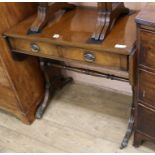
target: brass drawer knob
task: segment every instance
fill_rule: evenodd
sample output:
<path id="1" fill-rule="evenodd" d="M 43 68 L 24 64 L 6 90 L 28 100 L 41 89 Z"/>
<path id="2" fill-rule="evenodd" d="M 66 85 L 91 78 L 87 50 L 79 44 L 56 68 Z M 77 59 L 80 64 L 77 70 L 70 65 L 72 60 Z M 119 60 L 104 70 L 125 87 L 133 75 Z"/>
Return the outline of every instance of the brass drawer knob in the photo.
<path id="1" fill-rule="evenodd" d="M 32 52 L 36 53 L 40 51 L 40 48 L 37 44 L 33 43 L 32 42 L 31 47 Z"/>
<path id="2" fill-rule="evenodd" d="M 84 60 L 88 62 L 94 62 L 96 58 L 94 54 L 91 52 L 85 52 L 84 55 Z"/>

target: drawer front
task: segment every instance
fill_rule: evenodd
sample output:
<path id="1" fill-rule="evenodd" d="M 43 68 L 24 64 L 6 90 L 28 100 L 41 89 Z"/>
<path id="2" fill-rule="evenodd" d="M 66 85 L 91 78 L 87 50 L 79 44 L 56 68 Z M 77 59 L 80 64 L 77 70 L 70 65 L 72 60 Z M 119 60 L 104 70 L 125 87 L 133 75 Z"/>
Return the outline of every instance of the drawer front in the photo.
<path id="1" fill-rule="evenodd" d="M 17 39 L 10 39 L 10 44 L 11 42 L 12 49 L 19 51 L 23 51 L 25 53 L 34 55 L 39 56 L 51 56 L 58 57 L 58 50 L 57 46 L 53 45 L 49 43 L 41 42 L 39 42 L 35 41 L 37 42 L 27 40 Z"/>
<path id="2" fill-rule="evenodd" d="M 139 105 L 137 109 L 137 118 L 136 123 L 137 121 L 137 130 L 141 131 L 140 132 L 144 133 L 149 136 L 151 137 L 155 137 L 155 111 L 150 109 L 148 109 L 140 105 Z"/>
<path id="3" fill-rule="evenodd" d="M 2 64 L 0 60 L 0 85 L 7 86 L 9 87 L 10 85 L 5 72 L 3 66 L 2 68 Z"/>
<path id="4" fill-rule="evenodd" d="M 140 100 L 144 102 L 144 103 L 155 107 L 155 74 L 152 73 L 144 70 L 139 70 L 139 87 L 138 96 Z"/>
<path id="5" fill-rule="evenodd" d="M 155 69 L 155 32 L 153 32 L 145 31 L 141 30 L 140 37 L 140 44 L 139 63 L 145 66 L 149 67 L 153 69 Z"/>
<path id="6" fill-rule="evenodd" d="M 62 49 L 61 47 L 62 54 L 64 58 L 72 60 L 75 60 L 87 63 L 100 65 L 113 68 L 115 69 L 124 70 L 124 71 L 128 70 L 128 60 L 127 56 L 116 54 L 106 52 L 98 51 L 94 51 L 83 49 L 77 48 L 63 47 Z"/>
<path id="7" fill-rule="evenodd" d="M 100 65 L 107 67 L 111 67 L 112 69 L 116 69 L 124 71 L 127 71 L 128 69 L 128 56 L 126 55 L 115 54 L 106 52 L 96 51 L 91 51 L 83 49 L 77 48 L 68 47 L 64 46 L 59 46 L 53 45 L 49 43 L 41 42 L 32 42 L 28 40 L 15 39 L 11 38 L 10 41 L 13 50 L 14 49 L 15 50 L 24 52 L 24 53 L 33 55 L 51 58 L 53 58 L 65 60 L 67 59 L 69 62 L 69 60 L 78 61 L 85 63 L 90 63 Z"/>

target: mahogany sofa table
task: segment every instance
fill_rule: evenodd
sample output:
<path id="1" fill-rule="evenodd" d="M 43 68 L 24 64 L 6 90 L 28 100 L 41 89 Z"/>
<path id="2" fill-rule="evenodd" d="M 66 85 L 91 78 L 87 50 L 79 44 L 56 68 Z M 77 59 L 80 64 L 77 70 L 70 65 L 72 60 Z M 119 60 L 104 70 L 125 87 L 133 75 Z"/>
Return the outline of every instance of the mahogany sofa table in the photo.
<path id="1" fill-rule="evenodd" d="M 60 11 L 54 14 L 53 18 L 48 23 L 41 33 L 28 35 L 27 32 L 37 15 L 32 16 L 13 27 L 7 32 L 4 35 L 10 49 L 14 58 L 21 61 L 26 58 L 27 55 L 32 55 L 38 57 L 45 76 L 46 82 L 46 95 L 43 104 L 41 104 L 37 112 L 36 116 L 41 117 L 46 107 L 49 96 L 49 91 L 51 82 L 46 71 L 47 67 L 57 67 L 71 70 L 95 76 L 103 77 L 115 80 L 125 81 L 130 83 L 132 87 L 133 93 L 133 101 L 134 99 L 134 81 L 135 51 L 136 29 L 135 19 L 136 13 L 129 15 L 124 16 L 119 19 L 116 23 L 111 31 L 103 42 L 93 42 L 90 38 L 95 29 L 95 25 L 97 16 L 97 11 L 93 8 L 88 8 L 78 7 L 68 12 Z M 128 140 L 132 132 L 134 123 L 134 101 L 131 107 L 131 115 L 129 120 L 129 124 L 127 132 L 121 145 L 121 148 L 127 146 Z M 59 77 L 61 80 L 63 79 Z"/>

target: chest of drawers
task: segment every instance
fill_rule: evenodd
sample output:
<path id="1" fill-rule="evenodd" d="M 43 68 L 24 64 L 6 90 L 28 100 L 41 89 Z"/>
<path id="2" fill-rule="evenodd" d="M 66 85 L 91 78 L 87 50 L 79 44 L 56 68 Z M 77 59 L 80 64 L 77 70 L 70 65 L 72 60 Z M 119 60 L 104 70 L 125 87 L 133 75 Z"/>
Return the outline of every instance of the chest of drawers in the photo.
<path id="1" fill-rule="evenodd" d="M 137 48 L 138 46 L 137 55 L 137 74 L 136 95 L 137 93 L 136 100 L 136 122 L 135 127 L 134 144 L 135 146 L 139 146 L 143 141 L 148 140 L 154 142 L 155 142 L 155 17 L 154 19 L 155 15 L 154 9 L 155 5 L 151 3 L 136 17 L 137 27 Z"/>

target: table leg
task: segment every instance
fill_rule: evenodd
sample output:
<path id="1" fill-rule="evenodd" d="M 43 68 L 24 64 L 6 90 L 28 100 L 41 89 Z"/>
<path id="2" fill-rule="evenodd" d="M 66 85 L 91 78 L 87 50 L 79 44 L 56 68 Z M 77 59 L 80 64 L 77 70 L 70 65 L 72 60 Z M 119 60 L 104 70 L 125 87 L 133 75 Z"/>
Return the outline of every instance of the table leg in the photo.
<path id="1" fill-rule="evenodd" d="M 50 63 L 45 60 L 45 61 L 42 59 L 40 59 L 40 65 L 44 75 L 45 81 L 45 92 L 44 99 L 42 103 L 38 108 L 36 112 L 35 118 L 36 117 L 37 119 L 41 119 L 46 109 L 49 104 L 49 102 L 56 89 L 60 89 L 61 88 L 65 85 L 73 80 L 73 79 L 69 77 L 67 78 L 64 77 L 60 74 L 55 76 L 51 78 L 50 77 L 48 73 L 48 69 L 50 65 Z"/>
<path id="2" fill-rule="evenodd" d="M 134 125 L 135 119 L 134 114 L 135 116 L 135 107 L 134 103 L 135 99 L 134 100 L 135 94 L 134 87 L 133 89 L 133 95 L 132 102 L 131 113 L 129 118 L 128 127 L 125 135 L 121 144 L 120 149 L 122 149 L 126 147 L 127 147 L 128 143 L 129 140 L 131 136 L 134 129 Z"/>

